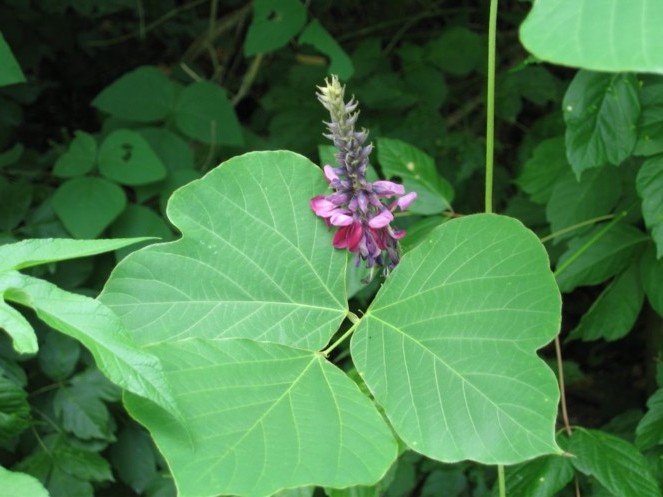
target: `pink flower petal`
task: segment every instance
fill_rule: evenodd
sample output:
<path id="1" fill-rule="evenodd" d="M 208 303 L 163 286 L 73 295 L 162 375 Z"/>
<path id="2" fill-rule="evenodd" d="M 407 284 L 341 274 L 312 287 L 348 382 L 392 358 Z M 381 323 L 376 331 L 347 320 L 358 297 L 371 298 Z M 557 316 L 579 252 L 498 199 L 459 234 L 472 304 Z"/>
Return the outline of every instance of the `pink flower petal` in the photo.
<path id="1" fill-rule="evenodd" d="M 390 181 L 377 181 L 372 183 L 372 188 L 374 193 L 378 195 L 383 196 L 403 195 L 405 191 L 403 185 L 398 184 Z"/>
<path id="2" fill-rule="evenodd" d="M 342 209 L 337 209 L 330 215 L 329 219 L 331 224 L 337 226 L 347 226 L 353 223 L 353 219 L 351 215 L 348 215 L 350 211 L 340 210 Z"/>
<path id="3" fill-rule="evenodd" d="M 401 210 L 406 210 L 412 202 L 416 199 L 417 195 L 416 192 L 411 192 L 399 198 L 396 202 L 396 203 Z"/>
<path id="4" fill-rule="evenodd" d="M 330 182 L 331 182 L 339 179 L 337 174 L 334 171 L 333 167 L 330 165 L 325 165 L 323 168 L 324 174 L 329 183 Z"/>
<path id="5" fill-rule="evenodd" d="M 324 196 L 316 196 L 310 199 L 310 206 L 313 211 L 317 216 L 322 217 L 329 217 L 331 211 L 337 208 L 337 206 L 331 202 Z"/>
<path id="6" fill-rule="evenodd" d="M 382 228 L 386 226 L 393 220 L 393 216 L 391 212 L 387 209 L 383 209 L 380 213 L 373 217 L 369 220 L 368 225 L 372 228 Z"/>

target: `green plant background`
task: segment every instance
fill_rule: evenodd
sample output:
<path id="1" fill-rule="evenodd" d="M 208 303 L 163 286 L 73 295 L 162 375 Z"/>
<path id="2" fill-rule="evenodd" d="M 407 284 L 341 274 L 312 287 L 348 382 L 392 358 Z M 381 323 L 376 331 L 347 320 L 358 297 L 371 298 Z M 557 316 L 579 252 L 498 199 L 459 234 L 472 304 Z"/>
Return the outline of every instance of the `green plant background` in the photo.
<path id="1" fill-rule="evenodd" d="M 661 496 L 663 423 L 659 354 L 663 326 L 663 49 L 658 32 L 663 16 L 657 0 L 560 2 L 503 0 L 498 8 L 494 211 L 511 217 L 477 214 L 483 209 L 488 1 L 215 1 L 0 1 L 0 326 L 10 333 L 0 336 L 0 495 L 152 496 L 237 494 L 262 496 L 278 491 L 296 495 L 496 496 L 495 463 L 520 463 L 506 467 L 507 496 Z M 338 74 L 361 103 L 360 125 L 371 130 L 373 174 L 402 181 L 419 199 L 397 222 L 407 230 L 402 264 L 383 286 L 361 284 L 362 274 L 330 247 L 330 233 L 309 213 L 307 200 L 327 188 L 315 164 L 330 163 L 332 151 L 322 136 L 324 115 L 313 94 L 328 73 Z M 230 459 L 218 455 L 218 445 L 229 444 L 245 465 L 262 453 L 272 469 L 227 480 Z M 236 437 L 229 427 L 240 418 L 216 412 L 220 406 L 260 420 L 265 437 Z M 563 373 L 571 436 L 561 414 L 552 433 L 559 393 L 551 370 Z M 431 432 L 430 406 L 438 405 L 449 426 L 443 437 Z M 551 341 L 559 330 L 559 296 L 547 261 L 562 293 L 561 370 Z M 319 351 L 353 325 L 354 336 L 325 359 Z M 297 465 L 298 453 L 345 463 L 342 467 Z M 258 358 L 270 365 L 265 379 L 243 365 Z M 524 292 L 514 295 L 491 280 L 505 277 Z M 208 288 L 200 284 L 207 270 L 226 267 Z M 468 320 L 450 316 L 452 308 L 472 317 L 473 342 L 467 340 Z M 318 419 L 308 415 L 311 400 L 328 407 Z M 289 417 L 310 439 L 283 429 Z M 291 402 L 269 386 L 277 376 Z M 520 430 L 496 428 L 505 419 L 516 420 Z M 245 377 L 242 395 L 226 395 Z M 467 430 L 476 412 L 482 412 L 477 430 Z M 360 461 L 352 458 L 369 443 L 374 446 Z M 182 333 L 174 338 L 167 330 L 173 322 Z M 351 314 L 361 317 L 355 325 L 342 321 Z M 562 448 L 576 457 L 552 456 Z M 120 260 L 100 299 L 96 298 Z M 182 417 L 202 420 L 186 426 Z M 254 406 L 256 394 L 267 407 Z"/>

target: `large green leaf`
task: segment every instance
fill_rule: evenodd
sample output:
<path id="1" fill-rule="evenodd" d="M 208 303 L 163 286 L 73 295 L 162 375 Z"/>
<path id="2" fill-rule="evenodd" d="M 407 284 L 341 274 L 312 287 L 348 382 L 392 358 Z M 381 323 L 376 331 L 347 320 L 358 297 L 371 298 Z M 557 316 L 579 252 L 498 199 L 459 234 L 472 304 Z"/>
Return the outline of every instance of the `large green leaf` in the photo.
<path id="1" fill-rule="evenodd" d="M 566 1 L 552 0 L 536 0 L 533 5 L 532 10 L 520 28 L 520 38 L 525 48 L 538 57 L 548 62 L 602 71 L 627 71 L 663 73 L 663 53 L 660 48 L 660 21 L 663 17 L 663 3 L 658 0 L 570 0 Z"/>
<path id="2" fill-rule="evenodd" d="M 412 449 L 430 457 L 448 462 L 470 459 L 490 464 L 519 462 L 539 455 L 562 452 L 555 443 L 554 430 L 559 395 L 554 374 L 534 352 L 552 339 L 560 329 L 561 299 L 550 270 L 546 252 L 535 235 L 514 219 L 495 215 L 481 214 L 452 220 L 435 229 L 428 238 L 406 255 L 382 287 L 353 335 L 351 350 L 357 369 L 385 411 L 397 433 Z"/>
<path id="3" fill-rule="evenodd" d="M 338 328 L 347 311 L 344 279 L 346 259 L 344 252 L 330 250 L 331 236 L 324 224 L 310 212 L 309 201 L 315 192 L 322 193 L 328 188 L 320 170 L 304 157 L 288 152 L 257 152 L 233 158 L 201 179 L 179 190 L 172 196 L 168 206 L 168 217 L 183 234 L 183 238 L 173 243 L 155 245 L 131 255 L 116 268 L 102 295 L 102 300 L 113 308 L 131 330 L 139 330 L 134 339 L 143 344 L 188 337 L 245 337 L 300 346 L 313 350 L 321 348 Z"/>
<path id="4" fill-rule="evenodd" d="M 571 458 L 573 465 L 581 472 L 594 477 L 608 490 L 617 497 L 661 497 L 660 489 L 650 470 L 647 460 L 634 446 L 622 439 L 601 431 L 576 428 L 571 436 L 568 449 L 575 457 Z"/>
<path id="5" fill-rule="evenodd" d="M 663 257 L 663 155 L 658 155 L 645 161 L 638 172 L 636 179 L 636 185 L 638 194 L 642 200 L 642 213 L 646 224 L 650 231 L 657 248 L 657 259 Z"/>
<path id="6" fill-rule="evenodd" d="M 0 466 L 0 497 L 15 497 L 19 496 L 42 497 L 50 497 L 47 491 L 38 480 L 31 476 L 23 473 L 10 471 Z"/>
<path id="7" fill-rule="evenodd" d="M 155 413 L 151 405 L 139 399 L 128 398 L 127 406 L 130 413 L 149 428 L 158 446 L 168 461 L 181 497 L 233 494 L 260 497 L 270 495 L 283 488 L 311 485 L 338 487 L 374 483 L 382 477 L 396 457 L 396 444 L 389 429 L 375 408 L 348 377 L 324 359 L 319 353 L 242 339 L 188 339 L 157 344 L 148 348 L 162 358 L 168 379 L 188 421 L 188 433 L 172 422 Z"/>
<path id="8" fill-rule="evenodd" d="M 5 299 L 32 308 L 40 319 L 53 328 L 81 342 L 92 354 L 100 370 L 115 383 L 124 389 L 151 400 L 174 415 L 179 417 L 179 412 L 164 378 L 160 362 L 152 354 L 139 350 L 115 314 L 107 307 L 98 301 L 85 296 L 64 291 L 49 282 L 13 271 L 0 272 L 0 288 Z"/>
<path id="9" fill-rule="evenodd" d="M 551 455 L 538 458 L 506 469 L 506 483 L 507 495 L 515 497 L 553 497 L 573 479 L 574 473 L 573 466 L 569 457 Z"/>
<path id="10" fill-rule="evenodd" d="M 648 411 L 638 424 L 636 431 L 636 444 L 640 450 L 645 450 L 657 445 L 663 444 L 663 388 L 659 388 L 647 401 Z"/>
<path id="11" fill-rule="evenodd" d="M 614 74 L 579 71 L 571 83 L 563 99 L 564 118 L 567 128 L 565 137 L 567 150 L 567 157 L 579 179 L 584 170 L 595 167 L 602 166 L 607 163 L 618 165 L 633 152 L 638 137 L 637 126 L 640 114 L 639 90 L 638 81 L 633 74 Z"/>
<path id="12" fill-rule="evenodd" d="M 244 48 L 244 55 L 249 56 L 261 53 L 270 52 L 282 47 L 303 28 L 306 20 L 306 10 L 299 0 L 254 0 L 253 5 L 253 19 L 247 32 Z"/>

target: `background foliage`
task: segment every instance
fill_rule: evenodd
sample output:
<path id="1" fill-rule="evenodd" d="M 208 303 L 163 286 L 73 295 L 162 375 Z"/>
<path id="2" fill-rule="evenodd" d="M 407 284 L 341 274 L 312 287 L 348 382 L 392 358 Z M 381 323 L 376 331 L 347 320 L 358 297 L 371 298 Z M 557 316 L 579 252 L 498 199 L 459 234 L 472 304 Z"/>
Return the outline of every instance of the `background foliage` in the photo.
<path id="1" fill-rule="evenodd" d="M 398 219 L 409 232 L 402 245 L 407 252 L 447 219 L 482 211 L 483 199 L 487 2 L 418 0 L 413 2 L 299 1 L 46 1 L 1 0 L 0 5 L 0 54 L 13 53 L 17 63 L 2 55 L 0 99 L 0 242 L 49 237 L 93 238 L 151 236 L 173 240 L 179 233 L 165 215 L 165 203 L 175 189 L 202 176 L 221 161 L 250 150 L 290 149 L 318 163 L 329 162 L 330 151 L 321 135 L 325 115 L 312 94 L 328 72 L 338 73 L 361 103 L 360 124 L 369 128 L 377 151 L 372 160 L 381 176 L 398 178 L 420 195 L 410 214 Z M 543 238 L 564 299 L 561 337 L 570 424 L 581 426 L 568 437 L 561 416 L 557 444 L 577 456 L 572 459 L 548 456 L 507 468 L 508 495 L 537 495 L 638 496 L 660 496 L 663 410 L 659 368 L 663 307 L 663 81 L 660 76 L 660 40 L 646 43 L 655 31 L 657 1 L 635 0 L 621 13 L 585 0 L 575 4 L 591 16 L 559 8 L 559 2 L 539 0 L 533 7 L 529 2 L 505 0 L 499 4 L 495 210 L 517 218 Z M 124 410 L 119 389 L 101 375 L 93 359 L 94 350 L 62 334 L 59 325 L 23 312 L 39 336 L 39 353 L 18 355 L 6 335 L 0 336 L 0 464 L 9 484 L 40 492 L 36 477 L 53 496 L 175 495 L 172 479 L 150 436 Z M 397 462 L 378 485 L 341 490 L 303 489 L 301 494 L 488 496 L 494 492 L 494 468 L 473 463 L 442 464 L 410 451 L 401 451 Z M 81 259 L 58 258 L 25 270 L 22 276 L 42 279 L 75 294 L 97 296 L 114 265 L 137 246 L 128 246 L 103 255 Z M 540 39 L 554 20 L 582 37 L 578 51 L 564 50 L 565 39 Z M 377 286 L 362 287 L 359 275 L 349 289 L 351 310 L 367 309 Z M 332 357 L 336 365 L 353 375 L 347 344 Z M 596 27 L 616 16 L 624 21 L 618 32 L 607 37 Z M 263 353 L 239 341 L 234 344 L 234 355 Z M 582 70 L 532 62 L 526 48 L 542 59 Z M 554 365 L 556 353 L 551 345 L 540 354 Z M 366 320 L 366 328 L 375 326 L 382 312 L 376 298 L 375 320 Z M 359 329 L 352 349 L 366 347 Z M 649 12 L 644 27 L 636 22 L 644 8 Z M 140 419 L 140 402 L 134 399 L 132 414 Z M 606 38 L 614 42 L 615 50 L 604 50 Z M 202 353 L 191 343 L 191 358 Z"/>

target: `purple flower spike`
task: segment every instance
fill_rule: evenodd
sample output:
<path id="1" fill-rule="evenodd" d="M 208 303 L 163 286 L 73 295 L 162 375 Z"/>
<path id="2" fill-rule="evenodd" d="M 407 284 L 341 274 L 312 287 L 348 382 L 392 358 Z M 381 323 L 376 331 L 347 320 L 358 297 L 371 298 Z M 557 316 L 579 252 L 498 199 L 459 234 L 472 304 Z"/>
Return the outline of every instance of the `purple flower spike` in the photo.
<path id="1" fill-rule="evenodd" d="M 331 119 L 327 124 L 329 133 L 324 135 L 332 140 L 338 151 L 336 155 L 338 168 L 326 164 L 323 169 L 325 178 L 335 193 L 313 197 L 310 202 L 311 208 L 316 215 L 325 219 L 326 224 L 340 227 L 333 238 L 333 246 L 338 249 L 346 249 L 356 254 L 356 263 L 365 260 L 368 268 L 383 267 L 386 274 L 396 266 L 400 259 L 399 240 L 405 236 L 405 231 L 394 229 L 390 224 L 394 218 L 393 212 L 397 207 L 404 211 L 417 196 L 414 192 L 406 194 L 402 185 L 389 181 L 367 182 L 368 158 L 373 148 L 371 144 L 363 145 L 369 135 L 366 130 L 356 131 L 354 127 L 358 117 L 358 102 L 352 97 L 349 102 L 344 102 L 344 88 L 334 75 L 330 81 L 325 80 L 325 86 L 319 87 L 318 99 L 330 113 Z M 382 203 L 381 198 L 397 198 L 388 206 Z"/>

